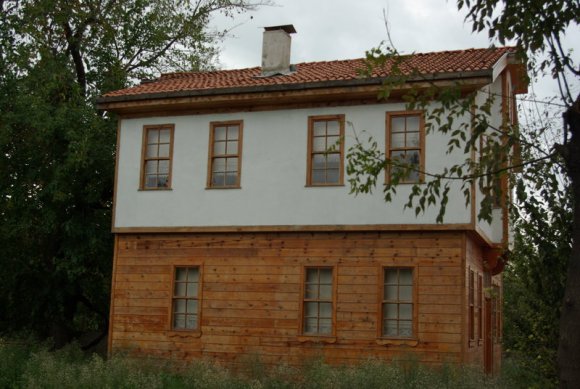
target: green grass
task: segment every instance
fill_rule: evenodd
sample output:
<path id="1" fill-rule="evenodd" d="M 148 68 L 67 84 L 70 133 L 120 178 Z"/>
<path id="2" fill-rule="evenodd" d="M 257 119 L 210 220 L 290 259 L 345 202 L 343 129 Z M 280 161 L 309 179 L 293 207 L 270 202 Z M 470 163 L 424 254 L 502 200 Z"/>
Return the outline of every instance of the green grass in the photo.
<path id="1" fill-rule="evenodd" d="M 471 368 L 446 365 L 435 369 L 411 362 L 390 362 L 371 360 L 354 367 L 340 367 L 330 366 L 317 359 L 306 361 L 303 367 L 299 368 L 283 365 L 272 367 L 263 366 L 258 356 L 245 358 L 239 372 L 235 374 L 224 368 L 206 361 L 190 363 L 179 369 L 165 361 L 140 358 L 116 357 L 107 360 L 97 355 L 86 356 L 75 344 L 55 352 L 49 352 L 47 346 L 26 342 L 9 342 L 0 338 L 0 388 L 140 388 L 302 388 L 306 389 L 327 388 L 475 388 L 528 388 L 541 387 L 541 380 L 512 361 L 505 362 L 506 370 L 500 377 L 490 378 Z"/>

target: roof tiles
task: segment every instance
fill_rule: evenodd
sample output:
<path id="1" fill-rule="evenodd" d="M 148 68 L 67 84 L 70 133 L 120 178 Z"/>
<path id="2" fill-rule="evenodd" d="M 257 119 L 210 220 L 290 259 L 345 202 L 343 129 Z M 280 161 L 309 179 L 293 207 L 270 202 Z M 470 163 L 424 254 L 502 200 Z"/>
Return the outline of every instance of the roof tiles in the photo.
<path id="1" fill-rule="evenodd" d="M 165 93 L 222 89 L 282 85 L 291 85 L 346 80 L 354 80 L 360 78 L 359 71 L 365 68 L 364 59 L 300 63 L 295 65 L 295 71 L 286 75 L 260 77 L 261 67 L 256 67 L 243 69 L 202 72 L 165 73 L 158 79 L 130 88 L 109 92 L 103 97 L 126 97 Z M 431 74 L 467 72 L 491 69 L 494 65 L 505 53 L 515 51 L 513 47 L 503 47 L 499 48 L 473 49 L 413 54 L 404 56 L 399 66 L 404 74 L 417 73 L 425 75 Z M 387 62 L 383 67 L 374 69 L 371 77 L 384 77 L 389 75 L 392 64 Z"/>

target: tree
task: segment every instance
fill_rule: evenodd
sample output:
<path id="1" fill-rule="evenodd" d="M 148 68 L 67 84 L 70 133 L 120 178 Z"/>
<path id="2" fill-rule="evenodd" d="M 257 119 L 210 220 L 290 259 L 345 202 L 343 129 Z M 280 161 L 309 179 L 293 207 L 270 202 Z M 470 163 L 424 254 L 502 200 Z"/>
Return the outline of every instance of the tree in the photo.
<path id="1" fill-rule="evenodd" d="M 113 243 L 110 232 L 116 119 L 95 111 L 94 102 L 96 97 L 111 90 L 130 86 L 138 80 L 167 71 L 210 69 L 214 66 L 215 42 L 224 33 L 208 30 L 208 21 L 217 11 L 229 15 L 253 9 L 261 3 L 248 0 L 204 0 L 190 1 L 152 0 L 91 0 L 82 2 L 33 0 L 16 1 L 0 0 L 0 246 L 2 250 L 0 272 L 0 331 L 29 329 L 44 337 L 51 336 L 59 347 L 82 331 L 98 329 L 106 334 Z"/>
<path id="2" fill-rule="evenodd" d="M 500 182 L 522 170 L 521 174 L 533 178 L 534 185 L 518 193 L 518 201 L 526 201 L 530 192 L 555 189 L 542 187 L 545 177 L 540 167 L 544 162 L 560 163 L 568 180 L 565 185 L 573 201 L 573 244 L 566 272 L 566 285 L 561 311 L 558 357 L 560 387 L 580 387 L 580 97 L 572 94 L 571 82 L 579 78 L 580 70 L 573 60 L 571 50 L 564 49 L 563 38 L 567 29 L 578 26 L 580 18 L 580 4 L 575 0 L 521 0 L 517 1 L 497 0 L 457 0 L 459 10 L 467 9 L 467 19 L 472 23 L 474 31 L 488 30 L 492 43 L 515 40 L 521 57 L 525 62 L 532 77 L 549 72 L 558 83 L 560 94 L 557 102 L 563 109 L 564 124 L 557 139 L 546 149 L 522 135 L 526 129 L 515 126 L 496 127 L 489 120 L 489 110 L 495 96 L 478 103 L 475 94 L 462 95 L 457 88 L 437 88 L 435 84 L 425 90 L 412 89 L 403 96 L 410 109 L 424 109 L 435 99 L 442 108 L 431 111 L 425 119 L 431 124 L 426 131 L 440 131 L 451 135 L 448 152 L 462 150 L 467 153 L 474 149 L 481 156 L 477 162 L 471 159 L 440 172 L 422 172 L 427 178 L 425 184 L 413 186 L 406 206 L 421 214 L 428 206 L 439 204 L 439 221 L 443 220 L 451 182 L 461 182 L 461 188 L 468 202 L 471 187 L 476 184 L 484 195 L 478 217 L 489 221 L 494 197 L 502 190 Z M 389 201 L 396 192 L 398 182 L 418 166 L 400 160 L 387 158 L 372 140 L 367 144 L 358 141 L 349 152 L 347 172 L 351 175 L 350 183 L 353 194 L 366 193 L 374 188 L 378 174 L 389 168 L 394 178 L 384 188 L 385 200 Z M 392 75 L 386 84 L 382 98 L 386 97 L 409 77 L 416 74 L 394 48 L 376 49 L 367 52 L 368 72 L 378 66 L 389 66 Z M 519 144 L 536 152 L 523 161 L 512 157 L 512 148 Z M 471 116 L 471 123 L 457 125 L 457 119 Z M 549 212 L 539 212 L 536 216 L 547 217 Z M 491 140 L 482 137 L 493 133 Z"/>

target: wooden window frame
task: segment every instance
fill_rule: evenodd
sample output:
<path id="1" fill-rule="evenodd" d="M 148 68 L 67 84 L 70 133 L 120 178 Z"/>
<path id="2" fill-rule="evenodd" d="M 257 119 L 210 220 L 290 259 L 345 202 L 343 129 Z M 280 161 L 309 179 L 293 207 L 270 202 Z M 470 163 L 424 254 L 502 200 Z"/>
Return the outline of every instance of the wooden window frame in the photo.
<path id="1" fill-rule="evenodd" d="M 483 278 L 481 274 L 478 274 L 477 283 L 477 335 L 478 345 L 481 345 L 483 342 L 483 295 L 484 291 L 483 290 Z"/>
<path id="2" fill-rule="evenodd" d="M 402 342 L 409 341 L 416 341 L 418 338 L 418 275 L 417 266 L 413 265 L 386 265 L 380 266 L 380 282 L 378 298 L 379 310 L 378 308 L 377 329 L 377 338 L 379 339 L 379 343 L 389 343 L 389 341 L 398 341 Z M 384 304 L 391 302 L 401 303 L 401 300 L 385 300 L 385 274 L 387 270 L 393 270 L 395 269 L 399 270 L 406 269 L 410 269 L 412 272 L 412 292 L 413 294 L 411 304 L 413 304 L 412 311 L 412 334 L 410 337 L 396 336 L 390 336 L 384 335 Z M 411 346 L 416 346 L 414 342 Z"/>
<path id="3" fill-rule="evenodd" d="M 243 146 L 243 120 L 233 120 L 231 121 L 224 121 L 210 122 L 209 146 L 208 149 L 208 167 L 206 189 L 241 189 L 242 154 Z M 238 136 L 237 140 L 238 144 L 237 154 L 226 154 L 214 155 L 215 129 L 216 127 L 225 126 L 225 127 L 238 125 Z M 237 180 L 235 184 L 231 185 L 213 185 L 213 166 L 215 158 L 238 158 L 237 175 Z M 226 144 L 227 142 L 227 132 L 226 134 Z"/>
<path id="4" fill-rule="evenodd" d="M 172 190 L 172 170 L 175 124 L 160 124 L 158 125 L 143 125 L 142 145 L 141 166 L 140 181 L 139 190 Z M 169 153 L 169 157 L 147 157 L 148 134 L 150 130 L 159 130 L 162 129 L 170 129 Z M 147 161 L 158 160 L 156 161 L 169 160 L 169 167 L 167 183 L 167 187 L 146 187 L 146 167 Z"/>
<path id="5" fill-rule="evenodd" d="M 469 346 L 473 347 L 475 340 L 475 273 L 471 268 L 468 271 L 468 325 L 468 334 Z"/>
<path id="6" fill-rule="evenodd" d="M 419 165 L 419 177 L 418 181 L 399 180 L 399 184 L 409 184 L 411 185 L 424 183 L 425 177 L 424 173 L 426 163 L 425 158 L 425 151 L 426 147 L 425 138 L 425 112 L 421 110 L 412 110 L 408 111 L 396 111 L 386 112 L 386 122 L 385 126 L 386 130 L 385 143 L 386 157 L 390 159 L 393 151 L 398 151 L 419 150 L 419 156 L 420 160 Z M 392 148 L 391 145 L 391 123 L 393 118 L 400 117 L 408 117 L 410 116 L 419 116 L 419 147 L 414 147 Z M 391 183 L 391 167 L 390 165 L 385 168 L 385 183 Z"/>
<path id="7" fill-rule="evenodd" d="M 310 265 L 302 267 L 302 278 L 300 298 L 300 313 L 299 340 L 303 341 L 315 339 L 325 339 L 333 343 L 336 339 L 336 322 L 337 300 L 337 270 L 336 266 L 324 264 L 325 265 Z M 331 322 L 332 328 L 330 334 L 314 333 L 305 333 L 305 302 L 332 302 L 332 317 Z M 330 269 L 332 272 L 332 296 L 331 300 L 311 299 L 307 299 L 305 291 L 306 287 L 307 273 L 309 269 Z"/>
<path id="8" fill-rule="evenodd" d="M 308 116 L 308 135 L 307 158 L 307 170 L 306 187 L 321 187 L 344 186 L 344 145 L 345 123 L 345 114 L 340 114 L 336 115 Z M 313 155 L 318 154 L 328 154 L 329 152 L 313 152 L 314 130 L 314 123 L 321 121 L 339 121 L 339 137 L 340 141 L 338 151 L 333 151 L 329 153 L 338 154 L 340 158 L 339 169 L 339 178 L 338 183 L 316 183 L 312 182 L 312 163 Z"/>
<path id="9" fill-rule="evenodd" d="M 203 268 L 201 264 L 185 264 L 181 265 L 174 265 L 172 271 L 172 277 L 170 299 L 169 331 L 179 333 L 196 334 L 201 335 L 202 300 L 203 281 Z M 196 311 L 197 319 L 196 328 L 175 328 L 174 322 L 175 308 L 175 301 L 179 299 L 196 300 L 197 302 L 197 313 Z M 198 275 L 197 298 L 193 298 L 185 296 L 180 296 L 175 293 L 177 281 L 176 279 L 177 275 L 177 270 L 183 268 L 194 268 L 198 270 Z"/>

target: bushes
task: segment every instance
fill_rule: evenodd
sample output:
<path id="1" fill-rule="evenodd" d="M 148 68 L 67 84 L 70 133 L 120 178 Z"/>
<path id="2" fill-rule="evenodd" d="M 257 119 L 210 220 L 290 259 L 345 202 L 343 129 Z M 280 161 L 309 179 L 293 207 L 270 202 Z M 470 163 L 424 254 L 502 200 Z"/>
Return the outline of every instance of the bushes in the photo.
<path id="1" fill-rule="evenodd" d="M 506 374 L 497 378 L 487 377 L 473 368 L 444 365 L 440 367 L 430 367 L 411 361 L 387 362 L 371 359 L 360 365 L 352 367 L 327 365 L 321 359 L 307 360 L 301 368 L 284 365 L 269 367 L 263 365 L 258 356 L 244 360 L 237 375 L 224 368 L 206 361 L 199 361 L 189 364 L 179 371 L 164 360 L 117 357 L 107 360 L 97 355 L 87 356 L 76 346 L 72 345 L 55 352 L 49 352 L 46 346 L 32 343 L 8 342 L 0 338 L 0 388 L 144 388 L 217 388 L 294 388 L 307 389 L 330 388 L 446 388 L 506 388 L 533 387 L 535 378 L 528 371 L 520 369 L 516 364 L 509 364 Z"/>

